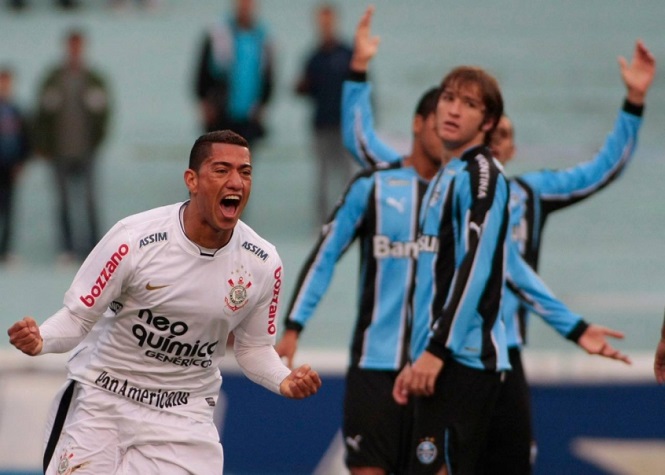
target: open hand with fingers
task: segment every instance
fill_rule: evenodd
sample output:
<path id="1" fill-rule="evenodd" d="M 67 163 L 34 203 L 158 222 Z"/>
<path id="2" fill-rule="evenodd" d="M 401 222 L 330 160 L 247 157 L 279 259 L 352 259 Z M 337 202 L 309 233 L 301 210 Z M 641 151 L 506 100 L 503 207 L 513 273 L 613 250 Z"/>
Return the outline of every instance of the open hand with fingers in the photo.
<path id="1" fill-rule="evenodd" d="M 619 360 L 627 364 L 632 363 L 629 357 L 615 348 L 607 341 L 607 337 L 622 339 L 625 335 L 621 332 L 598 325 L 591 324 L 581 336 L 577 342 L 577 344 L 590 354 L 596 354 L 607 358 Z"/>
<path id="2" fill-rule="evenodd" d="M 635 47 L 630 63 L 623 57 L 618 58 L 622 78 L 627 89 L 627 99 L 634 104 L 641 105 L 644 103 L 646 94 L 654 79 L 656 72 L 656 61 L 654 56 L 647 48 L 643 41 L 637 40 Z"/>
<path id="3" fill-rule="evenodd" d="M 371 35 L 371 21 L 375 6 L 371 5 L 366 9 L 357 26 L 354 37 L 353 53 L 351 61 L 351 70 L 358 72 L 366 72 L 370 61 L 377 53 L 380 41 L 380 37 Z"/>

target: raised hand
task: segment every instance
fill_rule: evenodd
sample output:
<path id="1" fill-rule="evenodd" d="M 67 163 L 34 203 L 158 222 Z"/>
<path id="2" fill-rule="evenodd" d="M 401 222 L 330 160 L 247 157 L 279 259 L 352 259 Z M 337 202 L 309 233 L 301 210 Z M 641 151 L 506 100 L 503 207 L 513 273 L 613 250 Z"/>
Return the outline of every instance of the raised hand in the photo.
<path id="1" fill-rule="evenodd" d="M 375 7 L 370 4 L 363 14 L 357 26 L 354 37 L 354 47 L 351 62 L 351 70 L 359 72 L 366 72 L 370 61 L 377 52 L 380 41 L 380 37 L 371 35 L 371 22 Z"/>
<path id="2" fill-rule="evenodd" d="M 643 104 L 648 90 L 652 83 L 656 73 L 656 62 L 655 58 L 645 45 L 642 40 L 637 40 L 630 64 L 622 55 L 618 59 L 622 78 L 627 89 L 627 99 L 634 104 L 641 105 Z"/>

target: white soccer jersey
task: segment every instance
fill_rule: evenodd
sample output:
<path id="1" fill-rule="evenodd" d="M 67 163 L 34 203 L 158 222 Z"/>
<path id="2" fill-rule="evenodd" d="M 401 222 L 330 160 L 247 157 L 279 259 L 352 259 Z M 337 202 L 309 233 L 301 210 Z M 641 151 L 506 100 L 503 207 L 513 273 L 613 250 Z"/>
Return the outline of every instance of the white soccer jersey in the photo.
<path id="1" fill-rule="evenodd" d="M 282 263 L 274 247 L 242 222 L 238 222 L 230 242 L 212 255 L 205 253 L 185 236 L 180 219 L 181 202 L 131 216 L 118 222 L 101 241 L 82 265 L 64 299 L 65 306 L 76 316 L 85 320 L 99 318 L 92 330 L 72 353 L 68 366 L 71 378 L 154 408 L 182 413 L 196 418 L 209 420 L 222 380 L 217 366 L 224 354 L 228 335 L 232 330 L 236 339 L 247 346 L 265 347 L 275 343 L 279 295 L 282 279 Z M 290 371 L 280 368 L 267 386 L 280 384 L 278 380 Z"/>

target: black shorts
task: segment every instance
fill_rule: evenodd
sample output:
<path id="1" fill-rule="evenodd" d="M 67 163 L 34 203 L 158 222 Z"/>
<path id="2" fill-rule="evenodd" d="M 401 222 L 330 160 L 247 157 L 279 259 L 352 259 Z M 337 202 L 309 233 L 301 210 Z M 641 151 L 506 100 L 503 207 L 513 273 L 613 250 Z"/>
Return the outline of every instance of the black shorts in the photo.
<path id="1" fill-rule="evenodd" d="M 410 444 L 410 431 L 412 420 L 412 411 L 410 405 L 405 406 L 397 405 L 392 396 L 393 385 L 398 372 L 393 371 L 367 370 L 351 367 L 347 373 L 344 406 L 343 432 L 346 451 L 346 467 L 380 467 L 393 474 L 405 473 L 407 451 Z"/>
<path id="2" fill-rule="evenodd" d="M 531 473 L 535 456 L 536 447 L 532 432 L 530 394 L 521 359 L 521 352 L 519 348 L 509 348 L 510 363 L 512 370 L 507 372 L 501 388 L 488 434 L 487 448 L 482 458 L 484 467 L 480 473 L 488 474 L 497 473 L 509 473 L 517 475 L 527 475 Z"/>
<path id="3" fill-rule="evenodd" d="M 485 371 L 468 367 L 448 358 L 436 382 L 434 395 L 430 397 L 414 397 L 414 422 L 412 446 L 410 453 L 410 474 L 436 474 L 445 463 L 450 473 L 457 475 L 474 474 L 478 468 L 482 453 L 486 449 L 487 436 L 501 384 L 502 373 Z"/>

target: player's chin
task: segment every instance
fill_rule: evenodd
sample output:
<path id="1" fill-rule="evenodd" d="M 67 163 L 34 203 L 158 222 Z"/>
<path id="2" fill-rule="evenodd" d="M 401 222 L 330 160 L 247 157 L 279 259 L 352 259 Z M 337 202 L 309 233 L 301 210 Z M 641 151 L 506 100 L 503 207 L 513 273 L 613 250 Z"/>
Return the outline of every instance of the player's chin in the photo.
<path id="1" fill-rule="evenodd" d="M 218 216 L 216 220 L 216 228 L 220 231 L 233 231 L 238 222 L 240 218 L 239 214 L 235 216 Z"/>

